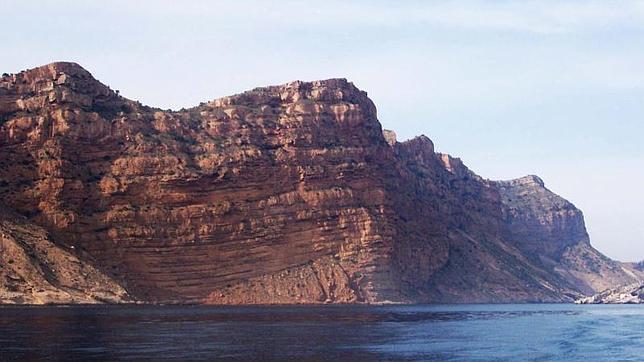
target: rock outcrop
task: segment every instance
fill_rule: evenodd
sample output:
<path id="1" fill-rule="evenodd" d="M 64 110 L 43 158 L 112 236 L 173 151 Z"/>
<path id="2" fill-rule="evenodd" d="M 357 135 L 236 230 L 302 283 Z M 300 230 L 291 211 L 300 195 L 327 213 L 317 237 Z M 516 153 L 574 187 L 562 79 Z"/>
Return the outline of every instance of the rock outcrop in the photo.
<path id="1" fill-rule="evenodd" d="M 120 303 L 133 302 L 124 289 L 116 282 L 108 277 L 82 258 L 74 255 L 73 250 L 66 250 L 50 241 L 46 231 L 42 228 L 31 223 L 23 217 L 7 212 L 4 208 L 0 208 L 0 304 L 39 304 L 56 303 L 60 304 L 79 303 L 89 304 L 96 303 Z"/>
<path id="2" fill-rule="evenodd" d="M 507 182 L 486 181 L 468 169 L 460 159 L 435 152 L 433 142 L 424 136 L 400 143 L 393 132 L 382 132 L 375 107 L 366 94 L 344 79 L 294 83 L 257 89 L 176 112 L 151 108 L 123 98 L 74 63 L 56 63 L 3 77 L 0 83 L 0 200 L 14 216 L 12 223 L 39 228 L 51 244 L 94 270 L 117 301 L 126 298 L 147 302 L 208 303 L 335 303 L 569 301 L 611 285 L 634 282 L 639 276 L 637 269 L 609 260 L 591 247 L 580 210 L 549 191 L 536 176 Z M 94 296 L 88 280 L 74 279 L 75 289 Z M 18 237 L 23 246 L 33 242 Z"/>
<path id="3" fill-rule="evenodd" d="M 607 290 L 592 296 L 581 298 L 575 301 L 576 304 L 640 304 L 644 303 L 644 283 L 635 283 L 629 285 Z"/>
<path id="4" fill-rule="evenodd" d="M 573 289 L 578 290 L 585 294 L 591 294 L 638 280 L 642 277 L 642 272 L 631 265 L 610 260 L 591 246 L 589 236 L 586 230 L 582 212 L 571 203 L 548 190 L 541 179 L 536 176 L 527 176 L 516 180 L 497 182 L 502 198 L 503 217 L 505 228 L 504 240 L 511 240 L 518 249 L 536 265 L 540 265 L 549 270 L 553 270 L 564 279 L 573 285 Z"/>

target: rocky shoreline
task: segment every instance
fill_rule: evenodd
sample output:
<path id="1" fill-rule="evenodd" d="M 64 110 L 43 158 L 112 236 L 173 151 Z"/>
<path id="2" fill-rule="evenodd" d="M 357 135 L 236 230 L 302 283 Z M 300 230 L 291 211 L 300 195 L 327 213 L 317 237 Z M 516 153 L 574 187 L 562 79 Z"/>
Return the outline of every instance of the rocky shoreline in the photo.
<path id="1" fill-rule="evenodd" d="M 574 302 L 577 304 L 644 304 L 644 282 L 640 282 L 620 287 L 614 289 L 610 289 L 595 295 L 579 299 Z"/>

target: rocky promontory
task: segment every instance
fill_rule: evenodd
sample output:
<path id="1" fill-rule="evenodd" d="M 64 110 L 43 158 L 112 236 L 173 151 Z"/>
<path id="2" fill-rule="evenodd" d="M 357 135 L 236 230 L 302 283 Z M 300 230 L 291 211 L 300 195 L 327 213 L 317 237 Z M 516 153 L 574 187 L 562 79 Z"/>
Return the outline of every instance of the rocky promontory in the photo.
<path id="1" fill-rule="evenodd" d="M 259 88 L 178 111 L 165 111 L 125 99 L 75 63 L 58 62 L 0 78 L 0 204 L 3 208 L 0 295 L 2 303 L 71 303 L 135 301 L 153 303 L 266 304 L 279 303 L 560 302 L 594 294 L 611 286 L 636 282 L 642 271 L 606 258 L 591 246 L 581 211 L 547 189 L 544 182 L 535 176 L 500 182 L 485 180 L 466 167 L 462 160 L 435 151 L 433 142 L 425 135 L 399 143 L 394 133 L 381 129 L 375 106 L 365 92 L 343 78 Z"/>

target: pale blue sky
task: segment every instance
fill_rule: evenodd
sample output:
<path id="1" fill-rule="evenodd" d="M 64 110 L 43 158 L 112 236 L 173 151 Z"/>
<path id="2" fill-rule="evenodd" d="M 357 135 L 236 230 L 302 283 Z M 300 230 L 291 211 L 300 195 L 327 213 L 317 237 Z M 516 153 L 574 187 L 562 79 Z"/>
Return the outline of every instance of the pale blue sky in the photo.
<path id="1" fill-rule="evenodd" d="M 176 109 L 259 86 L 291 81 L 346 77 L 368 92 L 378 107 L 380 122 L 404 139 L 424 133 L 435 141 L 438 150 L 463 158 L 471 168 L 486 178 L 505 179 L 538 173 L 552 190 L 571 200 L 584 211 L 593 244 L 609 256 L 623 260 L 644 260 L 644 224 L 641 210 L 644 203 L 644 147 L 641 143 L 644 117 L 644 2 L 640 1 L 435 1 L 131 1 L 44 1 L 0 0 L 3 29 L 0 33 L 0 72 L 13 72 L 58 60 L 76 61 L 124 96 L 154 106 Z"/>

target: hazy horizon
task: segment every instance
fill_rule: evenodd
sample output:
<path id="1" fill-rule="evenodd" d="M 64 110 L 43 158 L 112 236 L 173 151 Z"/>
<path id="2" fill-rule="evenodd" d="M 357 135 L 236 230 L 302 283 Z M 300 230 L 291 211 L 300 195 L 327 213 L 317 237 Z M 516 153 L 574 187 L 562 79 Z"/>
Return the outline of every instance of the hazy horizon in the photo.
<path id="1" fill-rule="evenodd" d="M 6 31 L 0 35 L 3 51 L 0 72 L 15 72 L 56 61 L 77 61 L 98 79 L 128 98 L 156 107 L 177 109 L 261 86 L 286 83 L 295 80 L 346 78 L 367 92 L 376 105 L 383 128 L 394 130 L 401 141 L 423 133 L 433 140 L 438 150 L 461 158 L 473 171 L 489 179 L 509 179 L 531 174 L 539 175 L 550 189 L 576 204 L 584 213 L 593 246 L 613 258 L 628 261 L 644 260 L 644 227 L 641 216 L 644 151 L 640 141 L 644 111 L 644 1 L 599 2 L 509 1 L 419 2 L 360 1 L 349 3 L 333 1 L 312 5 L 288 1 L 273 5 L 258 1 L 213 2 L 184 0 L 179 6 L 170 1 L 114 1 L 107 3 L 72 1 L 30 3 L 3 0 Z"/>

